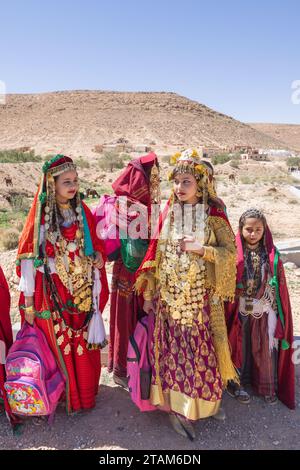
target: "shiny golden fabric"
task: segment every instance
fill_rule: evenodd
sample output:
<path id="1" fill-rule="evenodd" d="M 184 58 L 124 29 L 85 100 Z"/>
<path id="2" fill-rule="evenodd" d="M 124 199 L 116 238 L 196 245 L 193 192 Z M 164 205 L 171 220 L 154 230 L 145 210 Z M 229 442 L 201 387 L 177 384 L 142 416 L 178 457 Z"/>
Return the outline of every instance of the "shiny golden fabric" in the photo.
<path id="1" fill-rule="evenodd" d="M 233 233 L 224 219 L 220 217 L 208 217 L 207 222 L 205 245 L 204 244 L 205 252 L 203 258 L 206 263 L 207 270 L 206 287 L 210 289 L 212 293 L 216 295 L 220 299 L 224 301 L 228 300 L 232 301 L 234 300 L 236 285 L 236 253 L 235 238 Z"/>
<path id="2" fill-rule="evenodd" d="M 223 383 L 225 387 L 230 379 L 238 382 L 238 377 L 231 360 L 231 356 L 229 348 L 224 311 L 224 301 L 234 299 L 235 292 L 236 272 L 236 248 L 234 235 L 226 221 L 222 217 L 210 216 L 206 220 L 205 239 L 205 252 L 203 259 L 205 262 L 205 286 L 209 294 L 210 312 L 210 322 L 213 342 L 217 356 L 219 368 Z M 155 262 L 150 262 L 148 271 L 141 273 L 136 282 L 135 287 L 139 293 L 143 292 L 144 300 L 151 300 L 160 288 L 160 279 L 161 251 L 159 248 L 161 242 L 159 239 Z"/>

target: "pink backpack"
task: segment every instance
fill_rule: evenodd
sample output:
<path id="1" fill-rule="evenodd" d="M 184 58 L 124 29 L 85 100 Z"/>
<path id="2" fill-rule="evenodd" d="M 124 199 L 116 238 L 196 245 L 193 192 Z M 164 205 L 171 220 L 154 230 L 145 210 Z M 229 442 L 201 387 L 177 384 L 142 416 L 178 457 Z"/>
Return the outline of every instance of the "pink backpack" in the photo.
<path id="1" fill-rule="evenodd" d="M 57 365 L 53 354 L 42 331 L 36 325 L 32 326 L 25 321 L 22 328 L 18 333 L 16 340 L 11 347 L 6 358 L 6 381 L 4 385 L 12 412 L 17 415 L 32 416 L 36 416 L 49 415 L 49 418 L 53 417 L 58 402 L 65 388 L 65 381 Z"/>
<path id="2" fill-rule="evenodd" d="M 95 220 L 96 226 L 96 233 L 98 237 L 103 240 L 107 257 L 110 262 L 117 259 L 119 255 L 121 246 L 119 238 L 119 231 L 116 225 L 115 220 L 116 215 L 115 212 L 115 203 L 117 198 L 116 196 L 102 195 L 96 208 L 92 208 L 92 212 Z"/>
<path id="3" fill-rule="evenodd" d="M 152 411 L 157 408 L 150 403 L 151 371 L 151 366 L 149 358 L 148 341 L 148 326 L 149 320 L 147 315 L 138 321 L 133 335 L 129 337 L 129 342 L 127 358 L 127 364 L 128 386 L 132 401 L 136 404 L 141 411 Z"/>

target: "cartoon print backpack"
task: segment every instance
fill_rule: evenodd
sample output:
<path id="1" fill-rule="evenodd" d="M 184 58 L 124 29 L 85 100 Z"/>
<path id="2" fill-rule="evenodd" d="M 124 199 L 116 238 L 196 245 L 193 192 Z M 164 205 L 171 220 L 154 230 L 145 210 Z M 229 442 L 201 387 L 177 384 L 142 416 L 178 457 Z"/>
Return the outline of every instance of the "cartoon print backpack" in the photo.
<path id="1" fill-rule="evenodd" d="M 127 364 L 128 386 L 132 401 L 136 404 L 141 411 L 151 411 L 157 408 L 150 403 L 151 371 L 151 366 L 149 358 L 148 341 L 148 325 L 151 320 L 146 315 L 138 321 L 133 335 L 129 337 L 129 342 L 127 358 Z"/>
<path id="2" fill-rule="evenodd" d="M 11 347 L 6 358 L 6 381 L 4 385 L 11 410 L 15 415 L 32 416 L 37 416 L 48 415 L 50 419 L 54 413 L 59 400 L 65 388 L 65 380 L 57 365 L 53 354 L 42 331 L 36 325 L 32 326 L 25 321 L 22 328 L 18 333 L 16 340 Z"/>

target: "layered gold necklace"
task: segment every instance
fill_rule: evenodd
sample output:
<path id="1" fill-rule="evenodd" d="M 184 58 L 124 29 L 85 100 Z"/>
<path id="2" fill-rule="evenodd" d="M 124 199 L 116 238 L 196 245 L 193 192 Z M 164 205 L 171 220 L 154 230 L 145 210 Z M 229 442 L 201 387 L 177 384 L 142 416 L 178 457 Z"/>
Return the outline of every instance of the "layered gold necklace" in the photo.
<path id="1" fill-rule="evenodd" d="M 92 274 L 93 262 L 91 257 L 84 255 L 84 239 L 82 230 L 78 228 L 76 231 L 75 239 L 71 241 L 66 240 L 61 233 L 58 239 L 54 245 L 55 249 L 55 267 L 60 279 L 63 284 L 74 298 L 74 303 L 77 309 L 81 312 L 90 312 L 92 305 Z M 70 203 L 64 204 L 59 203 L 59 207 L 62 215 L 66 214 L 67 218 L 66 222 L 69 223 L 77 220 Z M 75 254 L 76 250 L 79 255 Z M 70 256 L 71 252 L 74 255 Z"/>
<path id="2" fill-rule="evenodd" d="M 202 320 L 202 311 L 204 303 L 205 287 L 205 264 L 202 258 L 198 254 L 190 252 L 184 252 L 180 250 L 180 241 L 174 237 L 174 223 L 171 221 L 169 236 L 163 249 L 164 251 L 161 261 L 159 270 L 161 299 L 167 304 L 169 313 L 173 319 L 179 321 L 182 325 L 191 326 L 196 318 L 201 322 Z"/>

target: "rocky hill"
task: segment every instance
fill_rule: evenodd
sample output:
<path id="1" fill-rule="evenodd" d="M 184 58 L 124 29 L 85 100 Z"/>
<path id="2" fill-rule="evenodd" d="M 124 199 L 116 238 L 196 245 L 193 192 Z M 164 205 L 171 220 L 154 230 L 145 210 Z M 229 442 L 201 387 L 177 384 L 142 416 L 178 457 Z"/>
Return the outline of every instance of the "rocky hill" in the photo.
<path id="1" fill-rule="evenodd" d="M 69 91 L 38 94 L 8 94 L 5 105 L 0 106 L 0 149 L 8 149 L 24 147 L 31 147 L 39 154 L 55 153 L 59 152 L 75 156 L 81 155 L 90 156 L 95 145 L 114 143 L 121 138 L 134 145 L 147 144 L 157 150 L 172 146 L 207 146 L 221 149 L 237 145 L 251 145 L 259 147 L 282 148 L 287 146 L 277 139 L 251 127 L 228 116 L 215 111 L 199 103 L 173 93 L 157 92 L 113 92 L 91 91 Z"/>
<path id="2" fill-rule="evenodd" d="M 281 124 L 259 123 L 250 123 L 251 127 L 260 132 L 284 143 L 289 147 L 294 150 L 300 152 L 300 125 L 294 124 Z"/>

